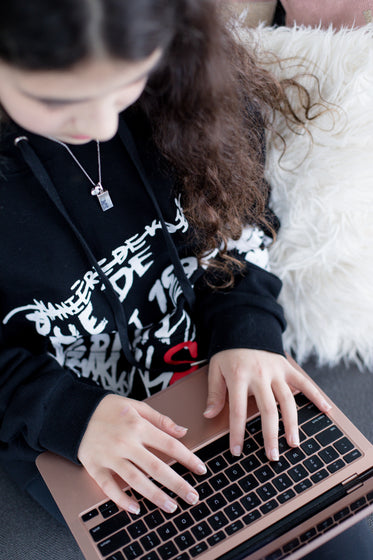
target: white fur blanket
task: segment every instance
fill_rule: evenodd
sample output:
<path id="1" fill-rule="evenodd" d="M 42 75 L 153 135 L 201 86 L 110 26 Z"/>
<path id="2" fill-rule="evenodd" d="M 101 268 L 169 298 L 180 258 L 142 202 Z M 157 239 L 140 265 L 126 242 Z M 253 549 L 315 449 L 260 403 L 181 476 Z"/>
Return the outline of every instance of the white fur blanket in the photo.
<path id="1" fill-rule="evenodd" d="M 313 140 L 306 134 L 298 135 L 287 128 L 282 117 L 277 117 L 276 126 L 286 141 L 287 150 L 279 163 L 282 147 L 273 136 L 268 135 L 267 177 L 273 188 L 272 206 L 282 223 L 277 240 L 271 249 L 272 270 L 283 280 L 283 289 L 280 297 L 288 323 L 284 338 L 286 350 L 294 352 L 300 362 L 315 354 L 321 364 L 334 364 L 341 360 L 373 368 L 373 25 L 365 28 L 339 31 L 304 28 L 263 28 L 239 31 L 243 42 L 258 43 L 260 49 L 273 51 L 279 58 L 302 57 L 301 72 L 305 71 L 318 76 L 322 98 L 335 105 L 334 109 L 317 117 L 307 125 Z M 299 70 L 292 59 L 280 65 L 273 62 L 264 65 L 279 77 L 294 76 Z M 302 82 L 311 89 L 315 89 L 315 79 L 306 77 Z"/>

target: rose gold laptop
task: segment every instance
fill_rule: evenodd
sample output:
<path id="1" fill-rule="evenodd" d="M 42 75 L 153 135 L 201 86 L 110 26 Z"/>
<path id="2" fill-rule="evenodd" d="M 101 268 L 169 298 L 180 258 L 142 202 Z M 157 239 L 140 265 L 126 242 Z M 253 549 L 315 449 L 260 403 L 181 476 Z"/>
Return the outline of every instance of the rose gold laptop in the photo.
<path id="1" fill-rule="evenodd" d="M 288 447 L 280 424 L 280 462 L 268 462 L 263 451 L 260 418 L 253 398 L 249 402 L 249 411 L 243 455 L 239 458 L 231 457 L 228 444 L 228 413 L 226 409 L 216 420 L 206 420 L 203 416 L 207 391 L 206 368 L 202 368 L 147 400 L 153 407 L 170 416 L 178 423 L 190 427 L 184 442 L 207 463 L 208 473 L 200 477 L 193 475 L 177 464 L 173 467 L 197 488 L 201 501 L 195 507 L 181 503 L 175 514 L 166 514 L 144 499 L 140 499 L 141 511 L 139 516 L 127 514 L 106 498 L 84 469 L 48 452 L 38 456 L 37 465 L 83 553 L 87 560 L 189 560 L 240 560 L 275 560 L 287 557 L 296 560 L 373 512 L 373 447 L 335 405 L 328 416 L 322 413 L 301 394 L 296 396 L 302 445 L 296 449 Z"/>

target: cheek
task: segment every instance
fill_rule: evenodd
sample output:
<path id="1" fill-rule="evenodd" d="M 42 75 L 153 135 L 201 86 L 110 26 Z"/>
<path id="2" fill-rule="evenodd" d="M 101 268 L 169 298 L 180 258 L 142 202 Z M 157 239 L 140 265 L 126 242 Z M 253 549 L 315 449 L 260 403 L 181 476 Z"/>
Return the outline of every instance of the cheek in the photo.
<path id="1" fill-rule="evenodd" d="M 34 103 L 30 103 L 26 100 L 22 100 L 22 102 L 18 102 L 17 99 L 3 99 L 2 104 L 8 115 L 20 126 L 31 132 L 42 135 L 48 135 L 59 129 L 66 120 L 64 116 L 57 114 L 52 114 L 44 108 Z"/>
<path id="2" fill-rule="evenodd" d="M 116 100 L 116 107 L 121 111 L 128 107 L 137 101 L 138 98 L 140 97 L 144 90 L 146 85 L 146 79 L 133 86 L 125 91 L 121 94 L 119 94 Z"/>

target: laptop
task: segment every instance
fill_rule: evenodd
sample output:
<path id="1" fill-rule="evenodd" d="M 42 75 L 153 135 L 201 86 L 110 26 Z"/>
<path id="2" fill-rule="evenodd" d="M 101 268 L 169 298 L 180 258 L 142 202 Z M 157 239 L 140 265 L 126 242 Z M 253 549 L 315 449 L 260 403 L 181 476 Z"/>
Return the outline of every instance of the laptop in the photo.
<path id="1" fill-rule="evenodd" d="M 323 414 L 301 393 L 296 394 L 301 445 L 298 449 L 287 447 L 281 419 L 279 433 L 280 457 L 279 462 L 269 462 L 264 453 L 260 417 L 254 398 L 249 398 L 245 442 L 241 457 L 233 457 L 229 450 L 228 417 L 227 406 L 217 418 L 209 421 L 203 417 L 207 393 L 207 367 L 185 377 L 165 390 L 150 397 L 146 402 L 190 430 L 182 441 L 206 463 L 209 472 L 202 476 L 192 474 L 179 464 L 172 465 L 180 475 L 186 477 L 200 494 L 200 502 L 192 507 L 178 498 L 179 507 L 174 514 L 166 514 L 136 493 L 141 509 L 140 515 L 133 515 L 121 510 L 107 498 L 83 468 L 49 452 L 41 454 L 37 460 L 37 465 L 79 546 L 86 560 L 217 560 L 260 560 L 299 559 L 373 512 L 373 446 L 335 405 L 328 415 Z"/>

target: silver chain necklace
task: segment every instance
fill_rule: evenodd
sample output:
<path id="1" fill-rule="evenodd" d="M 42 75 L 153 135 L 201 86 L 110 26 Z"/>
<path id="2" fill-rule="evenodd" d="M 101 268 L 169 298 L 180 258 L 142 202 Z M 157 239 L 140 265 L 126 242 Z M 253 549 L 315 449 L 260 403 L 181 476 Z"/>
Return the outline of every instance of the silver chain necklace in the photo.
<path id="1" fill-rule="evenodd" d="M 87 178 L 93 186 L 91 190 L 91 195 L 96 196 L 100 204 L 102 210 L 105 211 L 113 207 L 113 203 L 111 198 L 109 192 L 103 188 L 101 181 L 101 164 L 100 149 L 100 145 L 98 140 L 96 140 L 97 149 L 98 169 L 98 181 L 96 184 L 78 160 L 71 150 L 68 145 L 61 141 L 52 137 L 48 136 L 49 139 L 59 144 L 65 148 Z"/>

